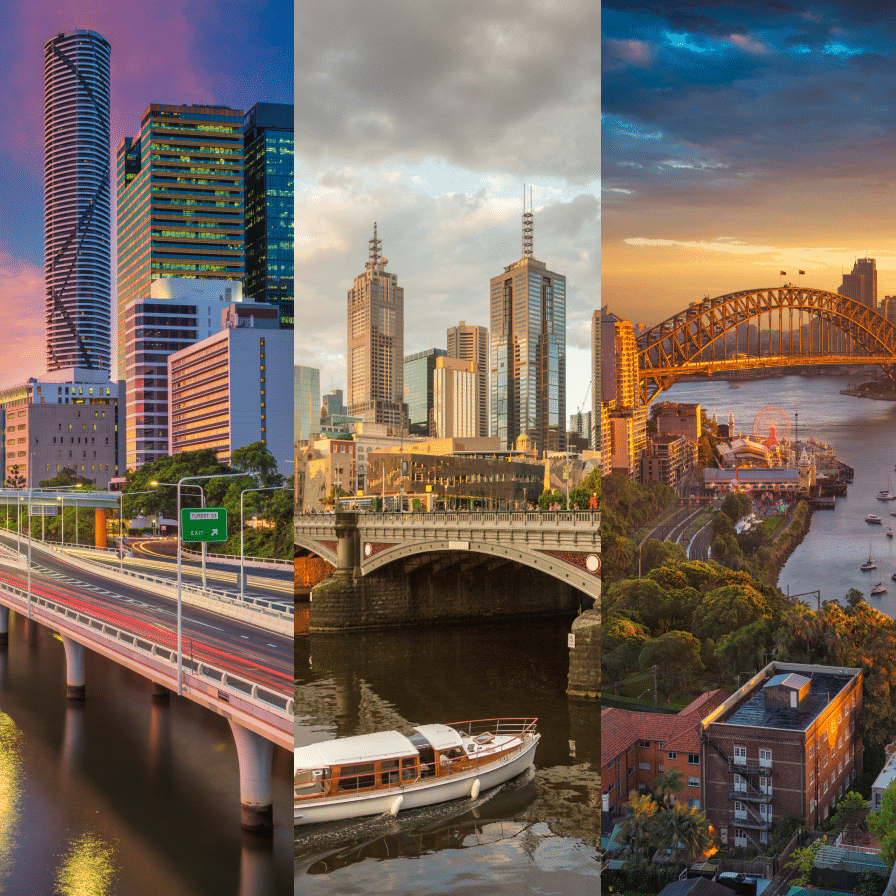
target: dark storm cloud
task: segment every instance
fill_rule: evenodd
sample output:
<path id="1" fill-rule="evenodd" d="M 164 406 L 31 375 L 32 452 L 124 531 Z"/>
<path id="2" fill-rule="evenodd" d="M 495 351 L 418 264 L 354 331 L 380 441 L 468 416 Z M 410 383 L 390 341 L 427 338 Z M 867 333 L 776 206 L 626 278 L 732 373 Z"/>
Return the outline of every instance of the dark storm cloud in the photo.
<path id="1" fill-rule="evenodd" d="M 322 3 L 299 0 L 296 9 L 296 152 L 306 157 L 334 154 L 356 164 L 375 164 L 400 152 L 411 161 L 435 155 L 475 170 L 539 171 L 582 184 L 597 176 L 599 87 L 599 5 L 593 0 L 528 0 L 524 2 L 459 0 L 453 2 L 386 0 L 373 4 Z"/>

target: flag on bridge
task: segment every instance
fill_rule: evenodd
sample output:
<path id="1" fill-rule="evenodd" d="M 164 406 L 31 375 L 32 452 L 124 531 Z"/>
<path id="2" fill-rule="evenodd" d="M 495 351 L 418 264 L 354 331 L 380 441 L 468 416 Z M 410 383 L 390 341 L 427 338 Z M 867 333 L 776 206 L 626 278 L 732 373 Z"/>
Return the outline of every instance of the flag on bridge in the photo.
<path id="1" fill-rule="evenodd" d="M 805 275 L 805 271 L 800 269 L 798 273 L 801 275 Z"/>
<path id="2" fill-rule="evenodd" d="M 787 271 L 780 271 L 780 275 L 782 276 L 786 276 Z"/>

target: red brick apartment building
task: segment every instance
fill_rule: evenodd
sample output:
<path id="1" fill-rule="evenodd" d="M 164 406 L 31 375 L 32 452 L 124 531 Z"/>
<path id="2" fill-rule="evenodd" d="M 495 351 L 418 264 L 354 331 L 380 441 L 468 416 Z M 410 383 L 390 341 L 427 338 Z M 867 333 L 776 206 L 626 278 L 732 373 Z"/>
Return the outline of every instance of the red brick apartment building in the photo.
<path id="1" fill-rule="evenodd" d="M 677 795 L 678 802 L 700 809 L 704 808 L 701 747 L 701 725 L 703 718 L 719 707 L 728 696 L 728 692 L 717 690 L 702 695 L 676 715 L 631 711 L 608 707 L 601 711 L 601 778 L 603 789 L 603 811 L 618 814 L 632 791 L 650 787 L 655 779 L 673 769 L 680 770 L 686 785 Z"/>
<path id="2" fill-rule="evenodd" d="M 772 821 L 785 814 L 805 818 L 811 828 L 827 817 L 854 780 L 862 773 L 862 743 L 855 730 L 862 699 L 862 669 L 773 662 L 702 719 L 703 796 L 705 811 L 723 843 L 738 846 L 758 846 L 767 842 Z"/>

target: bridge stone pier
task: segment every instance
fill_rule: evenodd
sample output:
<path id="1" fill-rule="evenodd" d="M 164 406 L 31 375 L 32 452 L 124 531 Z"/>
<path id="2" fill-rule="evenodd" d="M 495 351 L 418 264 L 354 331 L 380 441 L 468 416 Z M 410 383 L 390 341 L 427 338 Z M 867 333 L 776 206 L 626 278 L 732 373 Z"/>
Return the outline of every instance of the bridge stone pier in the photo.
<path id="1" fill-rule="evenodd" d="M 329 515 L 302 515 L 295 517 L 295 543 L 335 565 L 335 575 L 312 590 L 309 624 L 311 631 L 337 631 L 482 618 L 494 619 L 525 615 L 566 614 L 589 608 L 600 598 L 600 514 L 594 511 L 544 512 L 340 513 Z"/>

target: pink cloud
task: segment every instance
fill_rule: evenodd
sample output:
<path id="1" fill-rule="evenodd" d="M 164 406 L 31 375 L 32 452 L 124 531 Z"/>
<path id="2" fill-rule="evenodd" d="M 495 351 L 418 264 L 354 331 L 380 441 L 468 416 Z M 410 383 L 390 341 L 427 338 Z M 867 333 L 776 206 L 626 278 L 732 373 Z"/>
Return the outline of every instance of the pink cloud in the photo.
<path id="1" fill-rule="evenodd" d="M 148 0 L 138 3 L 99 2 L 92 0 L 36 0 L 32 3 L 13 6 L 10 30 L 14 38 L 7 45 L 13 54 L 3 92 L 15 100 L 17 111 L 9 137 L 10 148 L 17 158 L 41 166 L 43 150 L 43 44 L 54 34 L 79 28 L 94 30 L 106 37 L 112 45 L 111 66 L 112 152 L 124 136 L 134 136 L 139 132 L 140 114 L 151 102 L 194 103 L 222 102 L 215 94 L 216 76 L 208 67 L 208 59 L 195 50 L 203 18 L 198 8 L 204 3 L 181 7 L 166 0 Z"/>
<path id="2" fill-rule="evenodd" d="M 757 55 L 766 55 L 771 52 L 769 47 L 755 38 L 741 34 L 732 34 L 728 36 L 728 41 L 745 52 Z"/>
<path id="3" fill-rule="evenodd" d="M 0 389 L 23 382 L 30 376 L 37 376 L 45 371 L 44 284 L 43 270 L 32 264 L 12 257 L 0 248 L 0 308 L 2 312 L 3 325 L 0 329 L 0 356 L 4 359 L 3 372 L 0 378 Z"/>
<path id="4" fill-rule="evenodd" d="M 610 67 L 619 67 L 623 64 L 643 68 L 647 68 L 651 66 L 654 60 L 655 48 L 651 41 L 608 39 L 604 41 L 604 54 Z"/>

